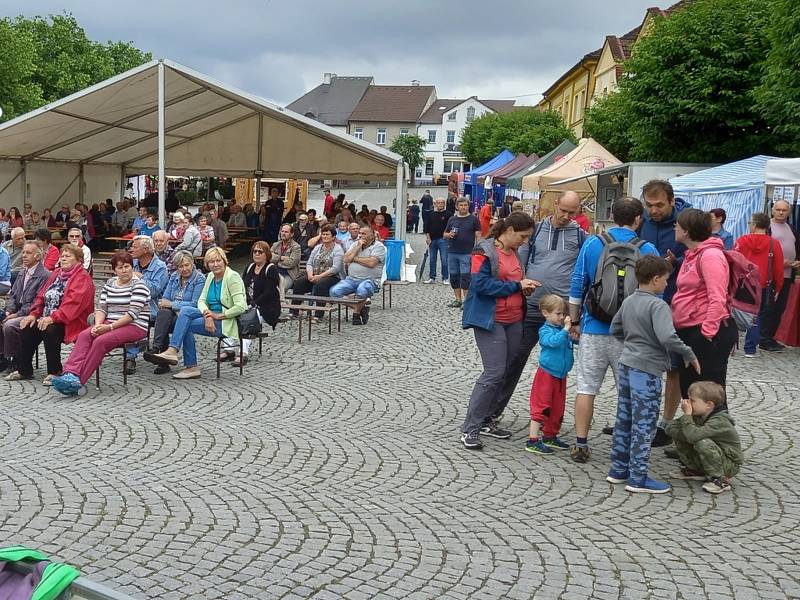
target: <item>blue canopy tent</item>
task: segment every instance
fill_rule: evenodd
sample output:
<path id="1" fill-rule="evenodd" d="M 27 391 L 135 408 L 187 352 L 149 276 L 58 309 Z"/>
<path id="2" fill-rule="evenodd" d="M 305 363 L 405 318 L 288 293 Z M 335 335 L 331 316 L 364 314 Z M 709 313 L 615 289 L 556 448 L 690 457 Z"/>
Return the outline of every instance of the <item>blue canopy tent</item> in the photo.
<path id="1" fill-rule="evenodd" d="M 489 161 L 465 173 L 464 178 L 464 194 L 469 195 L 472 200 L 472 208 L 482 199 L 484 192 L 482 185 L 478 185 L 478 178 L 503 166 L 515 159 L 515 154 L 508 150 L 504 149 Z"/>
<path id="2" fill-rule="evenodd" d="M 726 212 L 727 216 L 724 228 L 732 233 L 735 239 L 748 232 L 748 223 L 752 214 L 763 210 L 765 203 L 765 170 L 766 162 L 775 157 L 759 155 L 750 158 L 676 177 L 670 179 L 676 197 L 681 197 L 694 207 L 707 211 L 714 208 L 723 208 Z"/>

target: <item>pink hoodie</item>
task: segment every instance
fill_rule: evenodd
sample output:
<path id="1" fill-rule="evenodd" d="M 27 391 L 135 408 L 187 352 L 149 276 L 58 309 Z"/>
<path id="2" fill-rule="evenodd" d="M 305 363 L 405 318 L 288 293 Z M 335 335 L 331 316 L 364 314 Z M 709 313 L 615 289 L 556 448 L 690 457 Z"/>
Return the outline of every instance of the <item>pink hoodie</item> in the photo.
<path id="1" fill-rule="evenodd" d="M 719 238 L 711 237 L 692 250 L 687 250 L 677 278 L 677 290 L 671 302 L 675 329 L 701 325 L 702 336 L 711 339 L 718 331 L 722 321 L 730 316 L 728 292 L 729 276 L 729 266 L 725 256 L 723 243 Z M 698 258 L 702 252 L 702 279 L 698 270 Z"/>

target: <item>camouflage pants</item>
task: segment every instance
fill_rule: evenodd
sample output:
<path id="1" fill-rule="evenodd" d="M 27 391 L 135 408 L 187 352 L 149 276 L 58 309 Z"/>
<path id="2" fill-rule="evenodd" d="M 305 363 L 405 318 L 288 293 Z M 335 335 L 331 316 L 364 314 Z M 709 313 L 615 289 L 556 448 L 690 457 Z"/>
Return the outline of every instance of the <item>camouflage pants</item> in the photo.
<path id="1" fill-rule="evenodd" d="M 693 444 L 687 441 L 679 430 L 673 439 L 676 450 L 682 463 L 692 469 L 705 473 L 708 477 L 715 478 L 724 476 L 729 477 L 735 476 L 739 470 L 739 465 L 730 459 L 712 439 L 702 439 Z"/>
<path id="2" fill-rule="evenodd" d="M 618 372 L 618 399 L 617 414 L 613 437 L 611 456 L 613 473 L 628 474 L 628 481 L 636 483 L 641 482 L 647 475 L 652 440 L 657 426 L 662 388 L 662 378 L 619 363 Z"/>

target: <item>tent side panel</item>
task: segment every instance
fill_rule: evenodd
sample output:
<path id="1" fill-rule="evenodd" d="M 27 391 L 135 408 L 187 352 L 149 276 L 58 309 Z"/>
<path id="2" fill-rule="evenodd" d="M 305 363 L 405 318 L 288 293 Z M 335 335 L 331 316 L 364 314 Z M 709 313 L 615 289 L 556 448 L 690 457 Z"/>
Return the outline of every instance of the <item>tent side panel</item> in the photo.
<path id="1" fill-rule="evenodd" d="M 755 188 L 730 191 L 702 193 L 698 194 L 680 194 L 676 190 L 676 196 L 681 195 L 695 208 L 706 211 L 716 208 L 723 208 L 726 212 L 725 228 L 733 234 L 734 240 L 749 232 L 748 223 L 753 213 L 763 211 L 765 202 L 763 186 Z"/>
<path id="2" fill-rule="evenodd" d="M 46 208 L 51 208 L 54 212 L 59 209 L 61 205 L 66 204 L 72 208 L 79 199 L 79 186 L 78 182 L 79 166 L 74 163 L 60 163 L 44 161 L 32 161 L 27 164 L 26 180 L 28 189 L 28 199 L 34 210 L 40 212 Z M 87 202 L 90 203 L 87 195 Z"/>
<path id="3" fill-rule="evenodd" d="M 21 161 L 11 160 L 0 160 L 0 189 L 6 188 L 0 194 L 0 206 L 8 210 L 10 207 L 15 206 L 22 211 L 23 199 L 23 194 L 22 187 L 24 180 L 23 176 L 18 174 L 21 168 Z"/>
<path id="4" fill-rule="evenodd" d="M 99 204 L 104 203 L 106 199 L 110 198 L 116 203 L 121 197 L 120 183 L 121 181 L 119 167 L 108 165 L 86 165 L 84 169 L 85 192 L 84 196 L 85 202 L 90 207 L 95 203 Z"/>

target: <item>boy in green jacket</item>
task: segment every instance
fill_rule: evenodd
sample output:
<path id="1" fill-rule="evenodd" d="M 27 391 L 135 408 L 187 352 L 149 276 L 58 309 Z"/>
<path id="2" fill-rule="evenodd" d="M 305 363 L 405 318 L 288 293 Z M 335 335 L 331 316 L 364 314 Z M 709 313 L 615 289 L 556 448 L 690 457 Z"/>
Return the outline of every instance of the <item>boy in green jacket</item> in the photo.
<path id="1" fill-rule="evenodd" d="M 689 399 L 683 399 L 681 405 L 684 415 L 667 426 L 667 432 L 672 438 L 683 467 L 671 476 L 679 479 L 705 481 L 703 488 L 707 493 L 718 494 L 731 489 L 730 479 L 737 474 L 743 461 L 741 443 L 732 418 L 727 411 L 725 392 L 722 386 L 709 381 L 699 381 L 690 386 L 688 392 Z"/>

